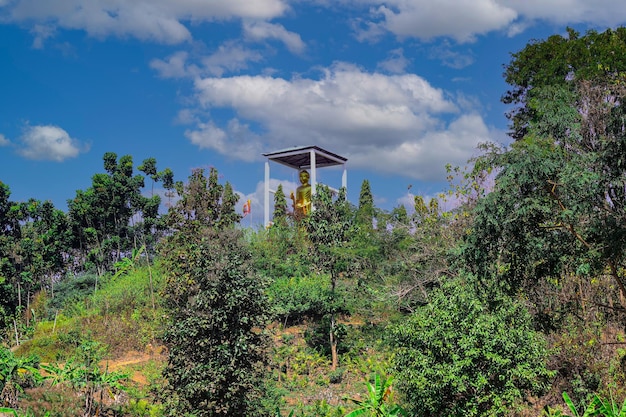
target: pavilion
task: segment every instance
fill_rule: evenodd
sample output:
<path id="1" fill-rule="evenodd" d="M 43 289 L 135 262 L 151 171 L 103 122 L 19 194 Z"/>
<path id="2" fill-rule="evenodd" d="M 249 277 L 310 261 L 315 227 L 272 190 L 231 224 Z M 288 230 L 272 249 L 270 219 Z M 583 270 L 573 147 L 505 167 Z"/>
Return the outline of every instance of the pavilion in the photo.
<path id="1" fill-rule="evenodd" d="M 269 188 L 270 178 L 270 161 L 272 161 L 297 170 L 305 169 L 310 170 L 310 179 L 312 196 L 316 193 L 317 175 L 317 168 L 319 168 L 342 165 L 343 167 L 342 182 L 341 187 L 347 188 L 347 173 L 346 166 L 347 158 L 341 156 L 316 146 L 305 146 L 301 147 L 294 147 L 263 154 L 267 159 L 265 163 L 264 202 L 264 225 L 268 226 L 270 221 L 269 216 L 270 198 L 270 194 L 276 191 Z"/>

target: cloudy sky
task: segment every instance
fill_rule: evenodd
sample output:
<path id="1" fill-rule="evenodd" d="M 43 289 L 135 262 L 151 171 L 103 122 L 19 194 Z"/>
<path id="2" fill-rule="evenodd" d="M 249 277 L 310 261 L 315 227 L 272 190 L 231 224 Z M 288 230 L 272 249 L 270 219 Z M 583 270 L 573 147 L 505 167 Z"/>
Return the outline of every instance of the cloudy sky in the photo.
<path id="1" fill-rule="evenodd" d="M 193 168 L 214 166 L 244 199 L 252 199 L 252 221 L 262 220 L 264 153 L 294 146 L 315 145 L 348 158 L 348 197 L 356 204 L 362 179 L 369 179 L 378 206 L 388 210 L 418 194 L 431 196 L 445 189 L 445 164 L 463 166 L 476 152 L 476 144 L 487 141 L 507 143 L 506 107 L 499 102 L 507 87 L 502 77 L 503 65 L 531 39 L 543 39 L 553 34 L 564 34 L 568 25 L 582 32 L 619 26 L 626 21 L 624 0 L 252 0 L 0 0 L 0 180 L 10 185 L 13 200 L 50 199 L 62 210 L 79 189 L 89 188 L 92 174 L 103 172 L 102 157 L 106 151 L 132 155 L 137 166 L 147 157 L 156 157 L 159 170 L 170 166 L 177 180 L 185 180 Z M 287 191 L 295 188 L 298 173 L 272 165 L 272 187 L 282 181 Z M 328 168 L 318 171 L 318 180 L 339 187 L 341 172 Z"/>

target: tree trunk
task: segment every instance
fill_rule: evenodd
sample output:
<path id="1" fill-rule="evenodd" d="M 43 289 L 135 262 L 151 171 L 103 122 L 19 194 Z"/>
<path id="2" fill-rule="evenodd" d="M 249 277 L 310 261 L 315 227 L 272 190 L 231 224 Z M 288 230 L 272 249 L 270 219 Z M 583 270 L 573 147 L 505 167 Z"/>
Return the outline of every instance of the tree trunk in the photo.
<path id="1" fill-rule="evenodd" d="M 337 342 L 335 332 L 335 317 L 334 312 L 331 316 L 330 337 L 331 356 L 332 360 L 331 368 L 334 372 L 338 368 L 338 363 Z"/>
<path id="2" fill-rule="evenodd" d="M 331 291 L 333 303 L 331 315 L 330 333 L 329 338 L 331 350 L 331 368 L 334 372 L 338 366 L 337 341 L 336 336 L 335 309 L 334 305 L 335 299 L 335 291 L 337 278 L 334 272 L 331 272 Z"/>

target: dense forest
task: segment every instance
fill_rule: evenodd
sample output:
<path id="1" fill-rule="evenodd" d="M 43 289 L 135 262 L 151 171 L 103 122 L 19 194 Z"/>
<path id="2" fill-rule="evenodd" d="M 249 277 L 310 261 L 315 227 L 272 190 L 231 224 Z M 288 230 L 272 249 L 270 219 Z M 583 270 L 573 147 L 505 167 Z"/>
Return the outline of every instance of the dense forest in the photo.
<path id="1" fill-rule="evenodd" d="M 602 32 L 575 33 L 534 41 L 512 56 L 503 74 L 510 87 L 501 100 L 509 106 L 511 145 L 484 144 L 467 169 L 449 167 L 450 189 L 435 198 L 415 197 L 413 207 L 399 206 L 389 212 L 376 207 L 368 180 L 362 183 L 357 206 L 350 203 L 344 194 L 319 185 L 311 214 L 295 219 L 281 187 L 274 193 L 273 225 L 256 230 L 243 227 L 235 207 L 239 198 L 229 183 L 220 183 L 217 170 L 194 170 L 186 180 L 177 182 L 171 169 L 158 170 L 155 158 L 147 158 L 137 167 L 131 155 L 104 154 L 103 173 L 94 174 L 90 188 L 76 191 L 65 213 L 46 200 L 11 201 L 10 184 L 0 183 L 0 415 L 27 416 L 421 416 L 626 416 L 626 278 L 626 27 Z M 456 202 L 454 210 L 442 211 L 445 200 Z M 166 190 L 163 199 L 154 188 Z"/>

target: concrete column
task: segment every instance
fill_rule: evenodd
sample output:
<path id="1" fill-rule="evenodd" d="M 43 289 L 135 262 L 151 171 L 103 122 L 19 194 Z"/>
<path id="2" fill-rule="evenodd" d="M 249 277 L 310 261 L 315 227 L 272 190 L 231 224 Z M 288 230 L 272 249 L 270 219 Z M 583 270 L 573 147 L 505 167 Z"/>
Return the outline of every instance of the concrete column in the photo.
<path id="1" fill-rule="evenodd" d="M 312 195 L 315 195 L 316 191 L 317 178 L 316 175 L 316 155 L 314 150 L 310 151 L 311 173 L 311 189 Z"/>
<path id="2" fill-rule="evenodd" d="M 264 225 L 265 227 L 269 226 L 269 218 L 270 196 L 270 170 L 269 159 L 265 163 L 265 169 L 264 192 Z"/>

